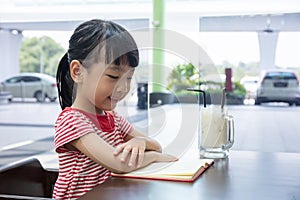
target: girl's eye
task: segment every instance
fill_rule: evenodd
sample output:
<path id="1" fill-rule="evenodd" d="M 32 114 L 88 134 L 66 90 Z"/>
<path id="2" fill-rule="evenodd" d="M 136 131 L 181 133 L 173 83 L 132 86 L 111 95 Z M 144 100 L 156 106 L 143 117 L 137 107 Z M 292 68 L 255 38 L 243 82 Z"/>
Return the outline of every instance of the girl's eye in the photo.
<path id="1" fill-rule="evenodd" d="M 111 75 L 108 74 L 107 76 L 113 79 L 118 79 L 120 77 Z"/>

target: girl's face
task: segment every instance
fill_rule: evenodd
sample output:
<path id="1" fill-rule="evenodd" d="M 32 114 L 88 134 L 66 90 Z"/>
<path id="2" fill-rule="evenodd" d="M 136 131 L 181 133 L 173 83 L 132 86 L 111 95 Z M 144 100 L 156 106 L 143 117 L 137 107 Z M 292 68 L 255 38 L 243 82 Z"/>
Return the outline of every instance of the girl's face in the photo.
<path id="1" fill-rule="evenodd" d="M 98 63 L 93 65 L 88 69 L 87 69 L 82 82 L 81 93 L 85 95 L 85 99 L 88 100 L 89 106 L 91 110 L 91 108 L 96 109 L 96 113 L 101 113 L 103 110 L 108 111 L 112 110 L 116 107 L 117 103 L 123 99 L 127 95 L 130 90 L 130 86 L 132 77 L 134 73 L 134 68 L 127 65 L 122 65 L 118 66 L 113 64 L 107 65 L 103 63 Z"/>

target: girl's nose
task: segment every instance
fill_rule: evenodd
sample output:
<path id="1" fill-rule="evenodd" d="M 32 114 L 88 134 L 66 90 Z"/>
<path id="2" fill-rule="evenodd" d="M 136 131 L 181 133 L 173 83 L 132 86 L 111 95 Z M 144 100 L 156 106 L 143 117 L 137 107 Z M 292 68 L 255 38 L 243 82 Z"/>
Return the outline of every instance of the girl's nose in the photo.
<path id="1" fill-rule="evenodd" d="M 124 79 L 121 79 L 117 85 L 117 89 L 116 87 L 117 92 L 128 92 L 130 88 L 130 83 L 127 79 L 123 78 Z"/>

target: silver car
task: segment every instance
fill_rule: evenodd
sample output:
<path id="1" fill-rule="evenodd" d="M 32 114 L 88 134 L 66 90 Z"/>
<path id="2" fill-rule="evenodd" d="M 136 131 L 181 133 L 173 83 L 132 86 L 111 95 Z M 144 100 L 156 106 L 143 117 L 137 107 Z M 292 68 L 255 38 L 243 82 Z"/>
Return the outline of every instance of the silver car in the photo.
<path id="1" fill-rule="evenodd" d="M 266 71 L 262 77 L 262 78 L 258 87 L 257 92 L 255 103 L 257 105 L 267 102 L 285 102 L 290 104 L 288 105 L 292 105 L 295 103 L 296 105 L 300 105 L 300 93 L 299 80 L 296 73 L 292 71 L 288 70 L 276 69 L 274 70 L 270 70 Z"/>
<path id="2" fill-rule="evenodd" d="M 13 99 L 14 98 L 35 98 L 39 102 L 44 102 L 47 97 L 52 102 L 54 102 L 57 98 L 57 88 L 56 79 L 53 77 L 45 74 L 37 73 L 22 73 L 8 78 L 1 82 L 0 86 L 0 90 L 3 91 L 7 91 L 11 93 Z"/>

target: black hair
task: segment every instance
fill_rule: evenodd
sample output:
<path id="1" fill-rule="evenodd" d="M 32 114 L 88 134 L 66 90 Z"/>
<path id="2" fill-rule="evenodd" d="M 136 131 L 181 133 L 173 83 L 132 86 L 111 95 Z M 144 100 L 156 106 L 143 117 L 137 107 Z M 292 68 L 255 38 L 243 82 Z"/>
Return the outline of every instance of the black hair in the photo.
<path id="1" fill-rule="evenodd" d="M 70 62 L 73 60 L 77 60 L 82 63 L 83 67 L 88 68 L 91 64 L 100 62 L 100 52 L 104 50 L 105 56 L 105 60 L 102 62 L 108 63 L 112 63 L 116 65 L 127 64 L 131 67 L 136 67 L 139 62 L 139 55 L 136 43 L 128 31 L 121 26 L 111 21 L 107 21 L 96 19 L 87 21 L 79 25 L 75 30 L 69 41 L 69 48 L 66 54 L 62 58 L 59 63 L 56 76 L 59 100 L 61 108 L 63 109 L 71 106 L 76 96 L 76 86 L 70 74 Z"/>

